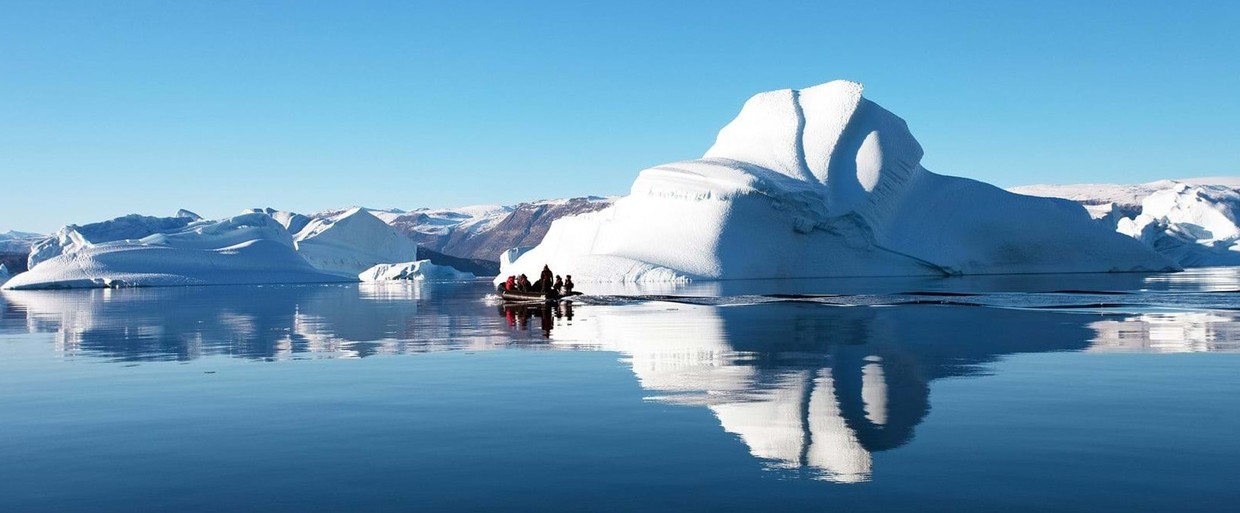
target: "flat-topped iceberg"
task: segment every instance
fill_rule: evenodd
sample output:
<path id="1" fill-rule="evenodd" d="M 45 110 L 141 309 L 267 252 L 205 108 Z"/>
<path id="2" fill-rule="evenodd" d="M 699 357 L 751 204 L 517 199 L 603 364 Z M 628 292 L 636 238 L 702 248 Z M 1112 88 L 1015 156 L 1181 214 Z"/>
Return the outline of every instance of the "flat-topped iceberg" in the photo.
<path id="1" fill-rule="evenodd" d="M 55 255 L 40 261 L 27 272 L 16 275 L 2 286 L 6 289 L 85 288 L 106 287 L 328 282 L 346 280 L 314 268 L 295 250 L 291 234 L 274 219 L 262 213 L 248 213 L 217 221 L 190 220 L 181 226 L 133 239 L 90 241 L 71 226 L 62 230 L 56 239 L 61 251 Z M 103 230 L 105 234 L 132 233 L 119 230 Z"/>
<path id="2" fill-rule="evenodd" d="M 556 220 L 541 243 L 506 264 L 499 279 L 518 272 L 535 276 L 545 263 L 579 281 L 649 281 L 813 277 L 1176 270 L 1177 266 L 1137 241 L 1094 223 L 1081 205 L 1065 200 L 1018 195 L 975 180 L 934 174 L 919 165 L 923 152 L 903 120 L 863 97 L 861 84 L 836 81 L 805 89 L 770 91 L 751 98 L 701 159 L 661 165 L 640 172 L 628 195 L 605 210 Z"/>

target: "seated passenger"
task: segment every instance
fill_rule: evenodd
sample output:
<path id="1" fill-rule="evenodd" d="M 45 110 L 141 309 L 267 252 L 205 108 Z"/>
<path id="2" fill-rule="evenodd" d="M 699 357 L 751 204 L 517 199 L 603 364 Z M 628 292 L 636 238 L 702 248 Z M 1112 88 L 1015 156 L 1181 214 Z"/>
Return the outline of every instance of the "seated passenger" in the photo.
<path id="1" fill-rule="evenodd" d="M 564 287 L 564 283 L 562 279 L 559 275 L 556 275 L 554 284 L 553 289 L 556 293 L 560 293 Z"/>
<path id="2" fill-rule="evenodd" d="M 566 294 L 571 294 L 573 291 L 574 285 L 571 278 L 571 275 L 566 275 L 563 285 Z"/>

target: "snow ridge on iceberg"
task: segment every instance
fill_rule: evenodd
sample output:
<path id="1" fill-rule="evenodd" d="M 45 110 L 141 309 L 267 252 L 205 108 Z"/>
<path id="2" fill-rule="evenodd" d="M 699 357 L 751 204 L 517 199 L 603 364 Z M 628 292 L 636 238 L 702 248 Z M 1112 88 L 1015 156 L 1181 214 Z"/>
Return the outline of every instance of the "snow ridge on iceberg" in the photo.
<path id="1" fill-rule="evenodd" d="M 628 195 L 605 210 L 556 220 L 542 242 L 505 266 L 500 277 L 518 273 L 534 275 L 546 264 L 581 281 L 654 281 L 714 279 L 1176 270 L 1175 265 L 1134 240 L 1093 224 L 1083 208 L 1071 201 L 1017 195 L 977 181 L 934 174 L 919 165 L 923 151 L 903 120 L 863 97 L 860 84 L 838 80 L 806 89 L 765 92 L 751 98 L 701 159 L 661 165 L 640 172 Z"/>

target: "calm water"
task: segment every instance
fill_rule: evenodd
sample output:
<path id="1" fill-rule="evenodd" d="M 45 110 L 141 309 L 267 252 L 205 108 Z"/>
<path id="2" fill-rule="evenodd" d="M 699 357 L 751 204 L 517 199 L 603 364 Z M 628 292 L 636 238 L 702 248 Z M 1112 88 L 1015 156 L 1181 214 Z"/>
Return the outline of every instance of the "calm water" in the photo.
<path id="1" fill-rule="evenodd" d="M 1240 502 L 1240 270 L 1214 269 L 1167 275 L 1097 275 L 715 283 L 672 287 L 599 287 L 571 308 L 507 310 L 485 299 L 488 283 L 227 287 L 2 293 L 0 297 L 0 511 L 622 511 L 819 510 L 836 511 L 1220 511 Z"/>

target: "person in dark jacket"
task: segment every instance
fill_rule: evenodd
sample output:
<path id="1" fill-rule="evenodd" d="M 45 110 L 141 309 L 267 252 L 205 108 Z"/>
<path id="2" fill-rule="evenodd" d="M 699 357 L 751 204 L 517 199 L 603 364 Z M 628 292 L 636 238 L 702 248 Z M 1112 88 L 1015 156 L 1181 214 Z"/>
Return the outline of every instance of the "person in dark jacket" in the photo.
<path id="1" fill-rule="evenodd" d="M 522 292 L 529 292 L 533 285 L 529 282 L 528 278 L 524 273 L 519 276 L 518 286 L 518 290 Z"/>
<path id="2" fill-rule="evenodd" d="M 555 277 L 555 281 L 553 287 L 554 290 L 557 294 L 561 292 L 564 286 L 564 283 L 561 277 L 557 275 Z"/>
<path id="3" fill-rule="evenodd" d="M 571 278 L 571 275 L 566 275 L 563 285 L 565 294 L 571 294 L 573 291 L 574 285 Z"/>
<path id="4" fill-rule="evenodd" d="M 540 276 L 539 281 L 541 285 L 538 290 L 544 293 L 548 293 L 552 290 L 553 284 L 554 276 L 548 265 L 545 264 Z"/>

